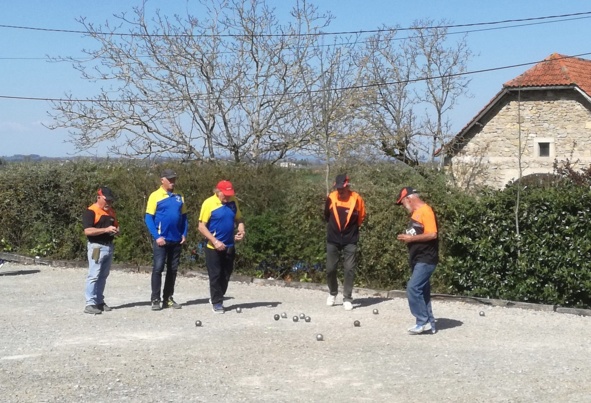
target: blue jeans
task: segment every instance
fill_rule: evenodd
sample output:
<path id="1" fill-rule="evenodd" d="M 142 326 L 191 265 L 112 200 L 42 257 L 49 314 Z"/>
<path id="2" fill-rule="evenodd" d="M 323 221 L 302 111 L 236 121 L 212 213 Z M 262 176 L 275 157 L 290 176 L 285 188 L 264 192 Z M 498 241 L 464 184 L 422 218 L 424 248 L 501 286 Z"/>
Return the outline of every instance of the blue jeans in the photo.
<path id="1" fill-rule="evenodd" d="M 357 263 L 356 255 L 357 245 L 355 244 L 337 245 L 331 243 L 327 243 L 327 258 L 326 269 L 327 283 L 330 295 L 336 296 L 338 293 L 337 268 L 341 253 L 342 251 L 343 259 L 344 278 L 343 287 L 343 301 L 352 301 L 352 293 L 354 282 Z"/>
<path id="2" fill-rule="evenodd" d="M 162 274 L 166 264 L 166 273 L 164 285 L 162 292 L 162 296 L 164 301 L 173 296 L 182 247 L 179 242 L 168 242 L 163 246 L 159 246 L 154 239 L 153 244 L 153 267 L 151 279 L 151 301 L 160 300 L 162 281 Z"/>
<path id="3" fill-rule="evenodd" d="M 436 264 L 432 264 L 417 262 L 413 268 L 411 277 L 407 284 L 407 295 L 409 306 L 411 313 L 416 319 L 416 324 L 422 326 L 429 323 L 434 327 L 435 321 L 432 310 L 430 293 L 431 289 L 430 282 L 430 278 L 436 268 Z"/>
<path id="4" fill-rule="evenodd" d="M 106 284 L 106 280 L 109 275 L 113 257 L 114 248 L 113 244 L 105 245 L 87 242 L 87 254 L 89 265 L 88 275 L 86 280 L 85 293 L 86 305 L 99 305 L 104 303 L 104 291 Z M 92 258 L 93 250 L 96 248 L 100 248 L 100 253 L 98 263 Z"/>

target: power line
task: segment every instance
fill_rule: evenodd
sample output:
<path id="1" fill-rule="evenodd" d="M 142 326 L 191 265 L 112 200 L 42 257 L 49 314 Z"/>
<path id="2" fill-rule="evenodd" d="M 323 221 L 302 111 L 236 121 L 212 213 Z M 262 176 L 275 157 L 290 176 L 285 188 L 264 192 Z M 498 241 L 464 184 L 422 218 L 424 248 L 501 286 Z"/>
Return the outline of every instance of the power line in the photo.
<path id="1" fill-rule="evenodd" d="M 584 12 L 556 15 L 515 19 L 511 19 L 496 21 L 461 24 L 398 28 L 393 28 L 369 30 L 345 31 L 327 32 L 275 34 L 264 34 L 248 35 L 255 37 L 295 37 L 318 36 L 343 35 L 354 35 L 371 34 L 396 31 L 408 31 L 424 29 L 447 29 L 504 24 L 520 22 L 544 20 L 578 16 L 591 15 L 591 12 Z M 0 24 L 0 28 L 62 33 L 84 34 L 88 34 L 88 31 L 61 29 L 8 25 Z M 240 37 L 246 36 L 243 34 L 151 34 L 149 36 L 158 37 Z M 109 32 L 92 31 L 96 35 L 112 35 L 126 37 L 145 36 L 145 34 Z"/>
<path id="2" fill-rule="evenodd" d="M 498 30 L 509 29 L 535 25 L 552 24 L 559 22 L 563 22 L 591 18 L 591 14 L 590 16 L 582 16 L 571 18 L 560 19 L 552 21 L 547 21 L 533 22 L 502 27 L 494 27 L 448 32 L 445 34 L 449 36 L 461 34 L 467 34 L 477 32 L 484 32 Z M 311 48 L 324 48 L 345 46 L 350 45 L 354 46 L 369 43 L 365 40 L 362 41 L 348 42 L 336 45 L 335 44 L 311 45 Z M 0 57 L 0 60 L 32 60 L 55 61 L 56 57 L 48 57 Z M 70 56 L 62 56 L 60 61 L 77 62 L 82 63 L 97 59 L 96 57 L 87 57 L 81 58 Z M 380 41 L 397 41 L 413 39 L 416 36 L 408 36 L 404 37 L 380 38 Z M 235 52 L 227 51 L 220 51 L 219 54 L 232 54 Z M 146 55 L 138 55 L 137 58 L 149 58 L 152 56 Z M 99 56 L 98 59 L 106 59 L 109 57 L 103 56 Z M 434 36 L 434 34 L 427 34 L 426 37 Z M 288 47 L 287 49 L 292 49 Z"/>
<path id="3" fill-rule="evenodd" d="M 544 60 L 539 61 L 516 64 L 498 67 L 476 70 L 467 72 L 429 77 L 420 77 L 413 79 L 390 82 L 375 84 L 360 85 L 354 86 L 325 89 L 311 90 L 312 94 L 327 91 L 340 91 L 370 88 L 384 86 L 418 82 L 443 78 L 464 76 L 508 69 L 533 65 L 543 62 Z M 178 102 L 182 98 L 172 99 L 137 99 L 133 98 L 125 99 L 102 99 L 98 100 L 94 99 L 53 98 L 36 97 L 16 96 L 0 95 L 0 99 L 22 100 L 52 102 L 68 102 L 91 103 L 99 102 L 120 103 L 143 102 Z M 591 55 L 591 51 L 571 56 L 566 56 L 552 60 L 556 60 L 567 59 Z M 306 92 L 301 92 L 277 95 L 269 95 L 270 97 L 275 96 L 294 96 L 301 95 Z M 237 97 L 224 97 L 224 99 L 237 99 Z M 248 96 L 243 96 L 240 98 L 248 98 Z"/>

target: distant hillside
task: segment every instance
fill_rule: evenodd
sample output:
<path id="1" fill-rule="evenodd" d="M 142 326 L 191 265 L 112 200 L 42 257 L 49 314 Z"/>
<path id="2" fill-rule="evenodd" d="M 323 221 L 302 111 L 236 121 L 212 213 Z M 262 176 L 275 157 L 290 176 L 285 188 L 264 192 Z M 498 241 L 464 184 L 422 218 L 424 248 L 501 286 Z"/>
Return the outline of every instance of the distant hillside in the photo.
<path id="1" fill-rule="evenodd" d="M 7 162 L 13 162 L 34 161 L 40 161 L 49 159 L 53 159 L 54 158 L 45 157 L 35 154 L 24 155 L 18 154 L 14 154 L 16 155 L 8 156 L 1 156 L 0 159 L 1 159 Z"/>
<path id="2" fill-rule="evenodd" d="M 42 156 L 35 154 L 24 155 L 20 154 L 16 154 L 11 156 L 0 156 L 0 161 L 7 162 L 29 162 L 52 161 L 62 161 L 85 160 L 104 160 L 109 158 L 103 157 L 75 156 L 61 157 L 50 157 Z"/>

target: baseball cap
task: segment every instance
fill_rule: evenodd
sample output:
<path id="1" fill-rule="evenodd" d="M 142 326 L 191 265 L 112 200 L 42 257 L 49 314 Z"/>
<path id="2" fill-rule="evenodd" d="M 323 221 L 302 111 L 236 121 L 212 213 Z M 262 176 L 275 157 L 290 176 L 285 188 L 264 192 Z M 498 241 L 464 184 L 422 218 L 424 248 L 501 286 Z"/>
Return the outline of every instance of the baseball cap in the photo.
<path id="1" fill-rule="evenodd" d="M 226 180 L 221 180 L 216 186 L 216 188 L 220 191 L 226 196 L 234 196 L 235 194 L 232 183 L 231 182 Z"/>
<path id="2" fill-rule="evenodd" d="M 338 189 L 340 189 L 349 186 L 349 177 L 345 174 L 340 174 L 336 176 L 334 186 Z"/>
<path id="3" fill-rule="evenodd" d="M 177 176 L 176 172 L 171 169 L 164 169 L 161 173 L 160 178 L 165 178 L 169 179 L 176 178 Z"/>
<path id="4" fill-rule="evenodd" d="M 98 195 L 101 196 L 106 197 L 104 198 L 109 201 L 113 201 L 116 199 L 115 198 L 110 188 L 106 187 L 100 187 L 97 192 Z"/>
<path id="5" fill-rule="evenodd" d="M 399 192 L 396 204 L 401 205 L 402 204 L 402 200 L 406 197 L 413 194 L 418 194 L 417 190 L 411 187 L 404 187 Z"/>

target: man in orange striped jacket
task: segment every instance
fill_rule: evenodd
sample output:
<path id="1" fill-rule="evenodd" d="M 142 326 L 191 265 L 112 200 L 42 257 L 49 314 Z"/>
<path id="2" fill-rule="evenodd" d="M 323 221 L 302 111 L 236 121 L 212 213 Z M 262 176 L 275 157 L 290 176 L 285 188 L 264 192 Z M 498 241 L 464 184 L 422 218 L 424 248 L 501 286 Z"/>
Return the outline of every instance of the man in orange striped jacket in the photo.
<path id="1" fill-rule="evenodd" d="M 336 190 L 330 193 L 326 201 L 324 215 L 327 225 L 327 256 L 326 271 L 329 294 L 327 301 L 327 306 L 335 306 L 337 294 L 338 296 L 337 265 L 342 252 L 343 258 L 344 273 L 343 294 L 343 306 L 345 310 L 352 310 L 352 292 L 357 264 L 357 245 L 359 238 L 359 229 L 365 218 L 366 214 L 364 202 L 360 195 L 350 189 L 349 177 L 345 174 L 338 174 L 335 180 L 334 186 Z"/>

